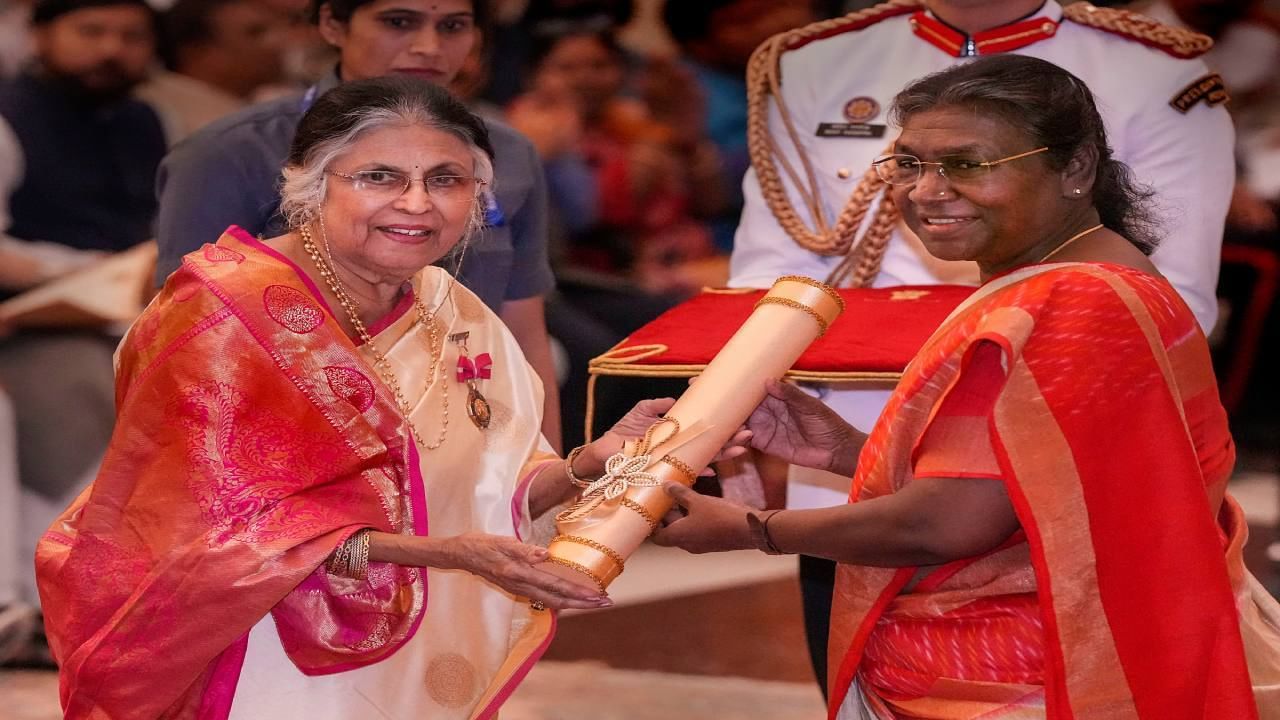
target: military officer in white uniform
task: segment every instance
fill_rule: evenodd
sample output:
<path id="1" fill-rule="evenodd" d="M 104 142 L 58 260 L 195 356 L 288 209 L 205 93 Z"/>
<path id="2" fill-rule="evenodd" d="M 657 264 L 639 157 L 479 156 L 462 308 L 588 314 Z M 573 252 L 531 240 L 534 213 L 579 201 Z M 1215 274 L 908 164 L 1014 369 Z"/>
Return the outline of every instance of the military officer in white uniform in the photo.
<path id="1" fill-rule="evenodd" d="M 807 232 L 832 246 L 866 239 L 882 197 L 877 194 L 856 232 L 830 230 L 863 179 L 873 159 L 885 152 L 897 133 L 885 120 L 890 101 L 908 82 L 978 55 L 1012 51 L 1053 62 L 1084 80 L 1094 92 L 1117 158 L 1130 166 L 1138 180 L 1152 188 L 1165 237 L 1153 260 L 1186 301 L 1207 333 L 1218 314 L 1215 294 L 1224 221 L 1234 179 L 1233 132 L 1221 83 L 1196 56 L 1209 48 L 1207 37 L 1162 26 L 1130 13 L 1080 4 L 1066 8 L 1051 0 L 895 0 L 872 9 L 779 36 L 774 80 L 781 96 L 767 99 L 770 168 L 762 173 L 760 134 L 754 140 L 753 169 L 744 180 L 745 207 L 736 236 L 729 283 L 736 287 L 767 287 L 781 274 L 802 274 L 824 280 L 842 264 L 842 254 L 824 255 L 804 247 L 794 236 Z M 878 233 L 887 239 L 877 273 L 874 256 L 856 281 L 874 286 L 977 282 L 976 267 L 934 260 L 892 215 Z M 830 592 L 821 561 L 801 559 L 806 589 L 806 619 L 816 670 L 823 676 L 825 624 Z M 846 501 L 849 479 L 792 467 L 788 491 L 788 507 L 823 507 Z M 818 393 L 857 428 L 870 430 L 889 392 L 822 387 Z M 771 168 L 785 190 L 767 201 L 759 178 Z M 789 225 L 780 221 L 780 201 L 794 211 Z M 814 220 L 813 206 L 821 206 L 827 231 Z M 791 133 L 779 107 L 779 100 L 789 117 Z"/>

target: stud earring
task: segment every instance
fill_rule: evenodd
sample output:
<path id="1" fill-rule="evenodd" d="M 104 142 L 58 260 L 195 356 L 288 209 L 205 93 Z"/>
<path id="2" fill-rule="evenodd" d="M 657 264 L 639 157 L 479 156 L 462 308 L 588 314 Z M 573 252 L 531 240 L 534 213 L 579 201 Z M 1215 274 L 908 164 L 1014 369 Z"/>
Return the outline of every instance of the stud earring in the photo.
<path id="1" fill-rule="evenodd" d="M 1074 194 L 1078 195 L 1082 194 L 1082 189 L 1080 188 L 1075 188 L 1074 190 Z"/>

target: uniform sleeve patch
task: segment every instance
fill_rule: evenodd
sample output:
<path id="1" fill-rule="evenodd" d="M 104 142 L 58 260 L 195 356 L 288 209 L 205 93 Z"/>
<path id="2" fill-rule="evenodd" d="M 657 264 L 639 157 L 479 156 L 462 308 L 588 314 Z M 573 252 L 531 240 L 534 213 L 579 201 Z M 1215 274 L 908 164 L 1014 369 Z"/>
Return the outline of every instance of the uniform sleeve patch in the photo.
<path id="1" fill-rule="evenodd" d="M 1184 114 L 1197 104 L 1203 101 L 1212 107 L 1229 101 L 1230 96 L 1220 75 L 1215 72 L 1204 76 L 1189 85 L 1170 101 L 1170 106 Z"/>

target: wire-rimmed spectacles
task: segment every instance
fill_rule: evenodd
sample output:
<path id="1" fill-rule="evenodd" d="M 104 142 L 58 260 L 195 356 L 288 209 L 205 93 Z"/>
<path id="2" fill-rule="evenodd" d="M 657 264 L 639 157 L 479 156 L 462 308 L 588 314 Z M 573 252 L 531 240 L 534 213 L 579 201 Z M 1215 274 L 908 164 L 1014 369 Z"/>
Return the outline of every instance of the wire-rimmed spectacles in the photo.
<path id="1" fill-rule="evenodd" d="M 459 201 L 473 198 L 478 187 L 484 185 L 485 181 L 472 176 L 450 175 L 428 175 L 418 178 L 404 172 L 389 170 L 364 170 L 351 173 L 329 171 L 328 174 L 348 180 L 356 192 L 381 199 L 392 200 L 401 196 L 414 181 L 421 181 L 425 190 L 432 198 L 444 201 Z"/>
<path id="2" fill-rule="evenodd" d="M 1038 154 L 1050 149 L 1047 146 L 991 161 L 984 161 L 963 155 L 944 156 L 937 161 L 924 161 L 914 155 L 904 154 L 891 154 L 882 156 L 873 161 L 873 166 L 881 179 L 890 185 L 911 185 L 918 182 L 925 166 L 937 166 L 939 175 L 953 182 L 975 181 L 984 177 L 997 165 Z"/>

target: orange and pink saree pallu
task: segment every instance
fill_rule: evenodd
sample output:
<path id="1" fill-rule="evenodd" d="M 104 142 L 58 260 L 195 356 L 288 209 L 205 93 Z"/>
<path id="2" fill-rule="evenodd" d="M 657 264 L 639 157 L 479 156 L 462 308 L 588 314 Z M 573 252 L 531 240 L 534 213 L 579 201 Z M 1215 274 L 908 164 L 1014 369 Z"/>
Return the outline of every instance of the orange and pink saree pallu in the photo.
<path id="1" fill-rule="evenodd" d="M 47 532 L 36 558 L 50 644 L 61 667 L 61 699 L 67 718 L 226 718 L 231 710 L 252 627 L 270 613 L 284 653 L 301 674 L 319 676 L 362 668 L 384 660 L 410 641 L 428 613 L 427 572 L 374 563 L 365 582 L 330 576 L 322 564 L 343 539 L 364 526 L 402 534 L 427 534 L 427 495 L 418 456 L 390 393 L 326 308 L 318 292 L 286 259 L 235 229 L 191 256 L 128 333 L 117 359 L 117 427 L 98 479 Z M 510 529 L 522 500 L 507 498 L 507 525 Z M 546 642 L 523 643 L 535 660 Z"/>
<path id="2" fill-rule="evenodd" d="M 939 475 L 1003 480 L 1023 530 L 984 556 L 932 568 L 839 567 L 835 594 L 830 651 L 831 718 L 1213 718 L 1275 717 L 1280 667 L 1276 605 L 1244 568 L 1241 551 L 1248 531 L 1239 507 L 1224 491 L 1235 457 L 1203 336 L 1174 291 L 1162 280 L 1116 266 L 1058 264 L 1024 269 L 993 280 L 957 310 L 912 361 L 862 453 L 851 496 L 853 502 L 891 493 L 917 478 Z M 986 403 L 973 401 L 975 387 L 989 390 Z"/>

